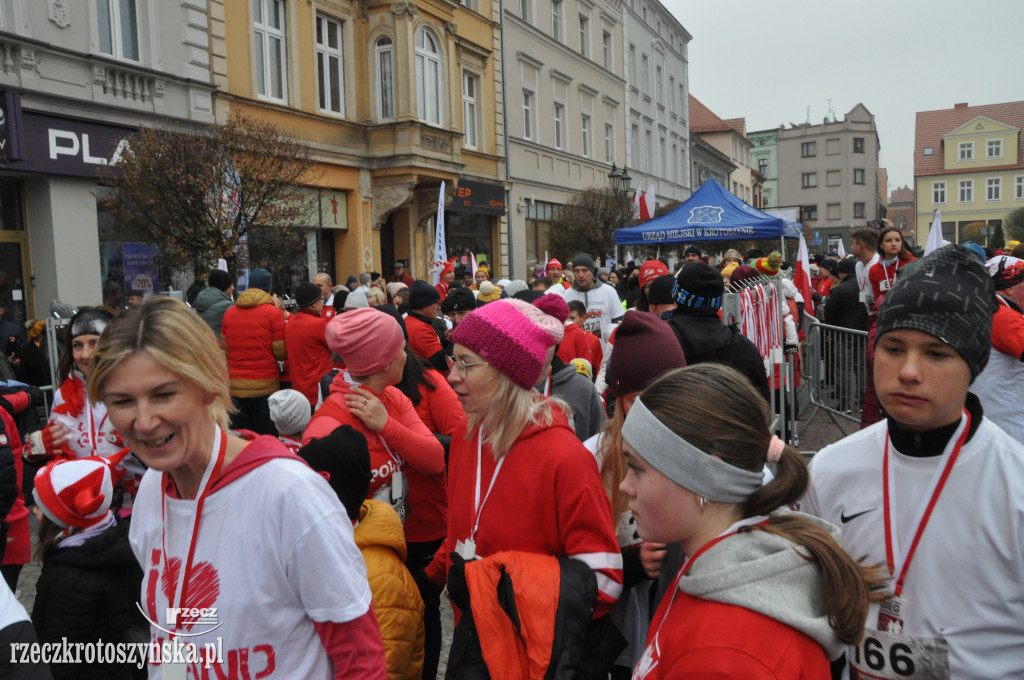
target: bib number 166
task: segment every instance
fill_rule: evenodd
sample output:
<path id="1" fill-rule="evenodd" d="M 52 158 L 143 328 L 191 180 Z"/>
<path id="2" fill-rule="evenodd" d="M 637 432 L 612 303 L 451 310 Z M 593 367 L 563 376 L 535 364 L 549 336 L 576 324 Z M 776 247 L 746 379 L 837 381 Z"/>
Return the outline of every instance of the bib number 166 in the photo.
<path id="1" fill-rule="evenodd" d="M 848 660 L 851 678 L 855 680 L 912 680 L 927 678 L 934 680 L 946 680 L 950 677 L 948 663 L 948 648 L 944 639 L 916 637 L 869 630 L 861 644 L 848 649 Z"/>

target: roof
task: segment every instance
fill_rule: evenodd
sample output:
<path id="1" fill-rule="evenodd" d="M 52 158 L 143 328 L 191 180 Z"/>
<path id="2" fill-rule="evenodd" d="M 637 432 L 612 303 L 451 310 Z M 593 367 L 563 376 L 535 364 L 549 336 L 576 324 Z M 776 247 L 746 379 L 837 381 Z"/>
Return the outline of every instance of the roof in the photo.
<path id="1" fill-rule="evenodd" d="M 1024 100 L 990 105 L 970 106 L 963 104 L 956 104 L 954 108 L 916 113 L 914 157 L 914 177 L 920 176 L 962 173 L 963 169 L 945 169 L 942 148 L 943 136 L 978 116 L 984 116 L 1017 128 L 1024 129 Z M 1024 162 L 1024 135 L 1018 135 L 1018 165 L 1009 167 L 1021 167 Z M 925 147 L 933 147 L 934 153 L 930 156 L 923 156 L 922 152 Z M 990 172 L 1000 168 L 988 167 L 983 170 Z"/>
<path id="2" fill-rule="evenodd" d="M 741 135 L 745 136 L 745 118 L 738 118 L 726 119 L 724 122 L 732 129 Z"/>
<path id="3" fill-rule="evenodd" d="M 907 186 L 904 186 L 892 192 L 889 202 L 890 205 L 904 203 L 914 203 L 914 191 Z"/>
<path id="4" fill-rule="evenodd" d="M 708 132 L 733 131 L 734 128 L 710 110 L 693 95 L 689 93 L 690 127 L 691 132 L 697 133 Z"/>

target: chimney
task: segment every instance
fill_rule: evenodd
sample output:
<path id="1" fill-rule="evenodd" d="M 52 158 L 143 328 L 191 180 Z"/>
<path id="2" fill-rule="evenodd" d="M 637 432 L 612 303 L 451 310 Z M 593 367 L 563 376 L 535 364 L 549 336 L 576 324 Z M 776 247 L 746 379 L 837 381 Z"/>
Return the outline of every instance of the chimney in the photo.
<path id="1" fill-rule="evenodd" d="M 967 102 L 963 102 L 961 103 L 957 103 L 954 105 L 954 109 L 964 109 L 968 107 L 968 103 Z"/>

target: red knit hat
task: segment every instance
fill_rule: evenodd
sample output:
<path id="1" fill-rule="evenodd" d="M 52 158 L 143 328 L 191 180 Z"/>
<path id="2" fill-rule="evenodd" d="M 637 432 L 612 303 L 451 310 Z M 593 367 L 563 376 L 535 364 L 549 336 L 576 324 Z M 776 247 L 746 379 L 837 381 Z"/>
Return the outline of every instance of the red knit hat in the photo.
<path id="1" fill-rule="evenodd" d="M 536 384 L 546 359 L 547 349 L 561 342 L 564 336 L 564 326 L 561 322 L 532 305 L 517 299 L 500 299 L 478 308 L 455 327 L 452 338 L 453 343 L 462 345 L 479 355 L 492 366 L 522 388 L 529 390 Z"/>
<path id="2" fill-rule="evenodd" d="M 648 260 L 641 266 L 639 274 L 639 283 L 641 287 L 645 286 L 653 281 L 656 277 L 670 274 L 669 270 L 663 263 L 658 260 Z"/>
<path id="3" fill-rule="evenodd" d="M 569 310 L 566 301 L 559 295 L 553 294 L 549 295 L 545 294 L 533 302 L 532 304 L 545 313 L 555 318 L 564 324 L 568 318 L 569 314 Z"/>
<path id="4" fill-rule="evenodd" d="M 63 528 L 86 528 L 103 520 L 107 515 L 113 494 L 113 486 L 124 474 L 124 468 L 115 469 L 129 453 L 129 449 L 125 448 L 108 458 L 97 456 L 69 460 L 65 459 L 53 461 L 36 473 L 33 491 L 35 501 L 49 519 Z"/>
<path id="5" fill-rule="evenodd" d="M 641 391 L 649 384 L 668 370 L 686 366 L 686 360 L 678 340 L 668 324 L 652 313 L 635 310 L 627 311 L 615 334 L 615 342 L 608 368 L 608 385 L 618 397 Z"/>
<path id="6" fill-rule="evenodd" d="M 365 377 L 384 369 L 394 358 L 405 343 L 404 335 L 398 322 L 391 315 L 371 307 L 363 307 L 332 317 L 327 326 L 325 334 L 328 347 L 341 357 L 351 375 Z"/>
<path id="7" fill-rule="evenodd" d="M 545 267 L 545 271 L 555 268 L 561 271 L 563 268 L 561 263 L 557 259 L 553 258 L 547 262 Z"/>

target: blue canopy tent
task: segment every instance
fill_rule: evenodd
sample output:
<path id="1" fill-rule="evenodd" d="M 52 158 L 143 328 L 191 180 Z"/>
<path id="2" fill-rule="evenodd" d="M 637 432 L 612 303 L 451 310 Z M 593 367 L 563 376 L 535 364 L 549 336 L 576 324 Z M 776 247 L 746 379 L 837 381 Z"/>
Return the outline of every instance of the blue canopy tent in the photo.
<path id="1" fill-rule="evenodd" d="M 755 240 L 790 237 L 798 238 L 801 232 L 800 225 L 767 214 L 743 202 L 712 178 L 707 180 L 694 194 L 671 212 L 638 225 L 617 229 L 615 235 L 616 245 L 651 245 L 728 240 Z"/>

